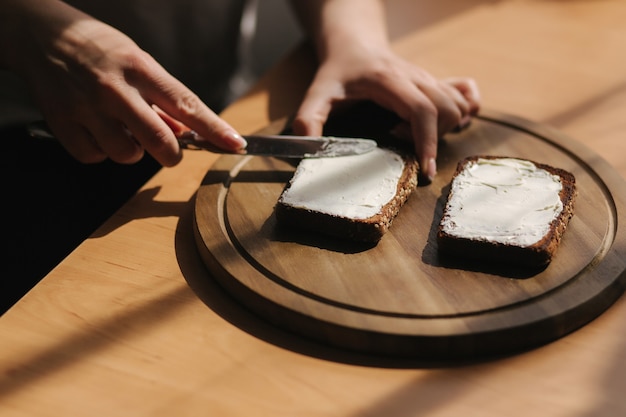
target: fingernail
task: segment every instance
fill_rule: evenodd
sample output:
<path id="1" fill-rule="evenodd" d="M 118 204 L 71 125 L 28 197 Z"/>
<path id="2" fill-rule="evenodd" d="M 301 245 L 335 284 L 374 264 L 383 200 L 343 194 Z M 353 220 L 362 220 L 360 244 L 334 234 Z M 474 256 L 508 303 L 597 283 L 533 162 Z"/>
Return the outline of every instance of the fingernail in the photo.
<path id="1" fill-rule="evenodd" d="M 234 131 L 230 131 L 227 135 L 231 140 L 232 145 L 237 149 L 242 149 L 246 148 L 247 144 L 246 140 L 238 133 Z"/>
<path id="2" fill-rule="evenodd" d="M 437 170 L 436 162 L 434 158 L 430 158 L 427 164 L 426 175 L 429 180 L 429 181 L 433 181 L 435 176 L 436 176 Z"/>

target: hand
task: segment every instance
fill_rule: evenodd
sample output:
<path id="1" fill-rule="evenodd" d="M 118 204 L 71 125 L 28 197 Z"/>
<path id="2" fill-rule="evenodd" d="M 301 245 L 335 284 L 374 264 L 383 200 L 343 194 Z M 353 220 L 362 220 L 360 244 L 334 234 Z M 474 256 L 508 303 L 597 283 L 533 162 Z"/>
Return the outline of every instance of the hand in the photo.
<path id="1" fill-rule="evenodd" d="M 360 48 L 346 48 L 342 54 L 334 54 L 322 63 L 298 111 L 293 124 L 294 131 L 299 134 L 312 135 L 320 134 L 331 110 L 340 103 L 355 100 L 370 100 L 395 113 L 407 122 L 410 134 L 424 175 L 432 180 L 436 173 L 437 139 L 451 130 L 469 123 L 471 116 L 478 112 L 480 104 L 480 93 L 475 82 L 468 78 L 454 78 L 438 80 L 424 70 L 402 59 L 386 47 L 372 47 L 364 46 Z"/>
<path id="2" fill-rule="evenodd" d="M 245 142 L 236 131 L 212 111 L 191 91 L 168 73 L 151 57 L 121 32 L 61 2 L 53 0 L 43 7 L 40 1 L 19 0 L 14 4 L 25 28 L 15 27 L 13 42 L 20 47 L 6 55 L 5 63 L 25 78 L 31 89 L 32 94 L 53 133 L 76 159 L 86 163 L 98 162 L 108 158 L 121 163 L 133 163 L 141 159 L 145 150 L 164 166 L 172 166 L 179 162 L 182 155 L 173 131 L 152 106 L 158 106 L 167 115 L 194 130 L 218 146 L 231 150 L 237 150 L 245 146 Z"/>

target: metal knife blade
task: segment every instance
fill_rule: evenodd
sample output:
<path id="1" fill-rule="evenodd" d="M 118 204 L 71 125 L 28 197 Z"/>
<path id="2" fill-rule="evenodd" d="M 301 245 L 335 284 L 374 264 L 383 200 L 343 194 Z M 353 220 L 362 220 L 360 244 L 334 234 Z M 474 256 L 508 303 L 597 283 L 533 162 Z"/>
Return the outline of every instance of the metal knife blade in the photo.
<path id="1" fill-rule="evenodd" d="M 364 154 L 377 147 L 377 143 L 373 140 L 360 138 L 350 138 L 326 136 L 309 136 L 278 135 L 242 135 L 247 142 L 247 147 L 236 153 L 249 155 L 270 156 L 286 158 L 310 158 L 335 157 Z M 189 149 L 202 149 L 217 153 L 234 153 L 222 149 L 204 140 L 194 131 L 186 131 L 177 138 L 181 145 Z"/>

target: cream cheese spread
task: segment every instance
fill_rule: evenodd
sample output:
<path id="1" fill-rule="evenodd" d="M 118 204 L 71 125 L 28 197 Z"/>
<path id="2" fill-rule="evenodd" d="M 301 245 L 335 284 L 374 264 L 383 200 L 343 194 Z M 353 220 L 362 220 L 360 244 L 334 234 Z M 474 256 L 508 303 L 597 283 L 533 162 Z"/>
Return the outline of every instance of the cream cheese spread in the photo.
<path id="1" fill-rule="evenodd" d="M 453 180 L 446 209 L 447 214 L 442 220 L 443 231 L 452 236 L 520 246 L 524 247 L 533 245 L 548 233 L 551 222 L 563 211 L 563 205 L 559 195 L 562 188 L 560 177 L 538 167 L 531 162 L 513 158 L 487 159 L 481 158 L 468 164 L 464 170 Z"/>
<path id="2" fill-rule="evenodd" d="M 398 182 L 404 169 L 404 161 L 400 155 L 388 149 L 377 148 L 369 152 L 359 155 L 328 158 L 304 159 L 300 162 L 291 180 L 290 185 L 281 196 L 280 201 L 285 205 L 319 212 L 330 215 L 354 219 L 366 219 L 379 213 L 382 207 L 396 195 Z"/>

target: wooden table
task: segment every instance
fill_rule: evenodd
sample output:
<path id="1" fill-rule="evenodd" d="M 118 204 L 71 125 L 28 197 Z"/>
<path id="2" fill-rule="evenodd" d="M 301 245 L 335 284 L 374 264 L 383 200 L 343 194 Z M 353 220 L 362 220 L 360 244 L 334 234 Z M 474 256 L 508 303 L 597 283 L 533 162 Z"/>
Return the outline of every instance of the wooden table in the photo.
<path id="1" fill-rule="evenodd" d="M 197 254 L 192 231 L 193 195 L 216 157 L 212 154 L 188 152 L 180 166 L 162 170 L 129 202 L 0 319 L 0 414 L 4 416 L 148 415 L 277 416 L 626 416 L 626 301 L 624 297 L 593 322 L 560 340 L 526 353 L 472 364 L 449 366 L 368 357 L 326 347 L 283 332 L 245 310 L 210 279 Z M 626 1 L 595 1 L 519 1 L 477 2 L 454 13 L 441 14 L 422 29 L 407 32 L 395 41 L 396 51 L 441 77 L 470 73 L 481 84 L 484 106 L 553 126 L 594 150 L 626 177 L 626 53 Z M 292 113 L 312 72 L 313 60 L 305 47 L 280 64 L 247 96 L 228 108 L 222 116 L 246 134 Z"/>

